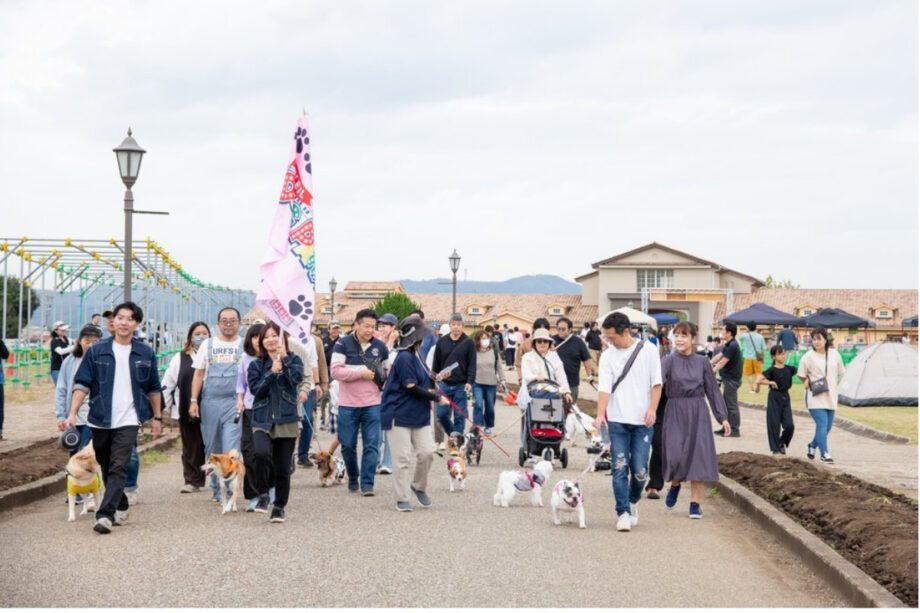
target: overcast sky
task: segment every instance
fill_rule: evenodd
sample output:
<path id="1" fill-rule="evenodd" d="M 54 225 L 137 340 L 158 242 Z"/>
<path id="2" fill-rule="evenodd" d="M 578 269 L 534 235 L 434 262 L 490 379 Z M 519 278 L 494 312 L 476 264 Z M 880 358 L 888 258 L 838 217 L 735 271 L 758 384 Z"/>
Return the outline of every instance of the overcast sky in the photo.
<path id="1" fill-rule="evenodd" d="M 207 281 L 254 289 L 297 118 L 305 106 L 312 122 L 318 289 L 327 292 L 327 280 L 384 280 L 449 276 L 447 256 L 457 248 L 468 279 L 493 280 L 541 272 L 570 278 L 590 271 L 590 263 L 655 240 L 762 279 L 769 274 L 809 287 L 917 287 L 918 158 L 917 153 L 917 5 L 913 0 L 898 1 L 448 2 L 0 2 L 0 236 L 103 238 L 123 236 L 122 189 L 112 151 L 130 125 L 147 154 L 134 192 L 138 209 L 169 210 L 170 218 L 135 217 L 135 237 L 154 237 L 193 274 Z"/>

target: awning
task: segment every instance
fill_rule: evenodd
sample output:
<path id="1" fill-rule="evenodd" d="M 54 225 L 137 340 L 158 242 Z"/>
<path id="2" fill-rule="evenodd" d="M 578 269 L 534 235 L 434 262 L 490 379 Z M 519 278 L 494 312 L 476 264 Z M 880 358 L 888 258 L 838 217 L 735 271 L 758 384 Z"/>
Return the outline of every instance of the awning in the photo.
<path id="1" fill-rule="evenodd" d="M 680 322 L 680 318 L 675 316 L 668 313 L 652 313 L 651 316 L 657 321 L 658 325 L 672 325 L 676 324 Z"/>
<path id="2" fill-rule="evenodd" d="M 795 316 L 781 311 L 765 303 L 761 302 L 753 304 L 749 307 L 726 316 L 720 323 L 729 322 L 742 325 L 752 322 L 758 325 L 780 325 L 801 326 L 805 326 L 805 318 Z"/>
<path id="3" fill-rule="evenodd" d="M 913 315 L 915 316 L 907 318 L 902 321 L 902 327 L 914 327 L 914 328 L 918 327 L 918 315 Z"/>
<path id="4" fill-rule="evenodd" d="M 605 318 L 613 313 L 617 312 L 625 314 L 632 325 L 645 325 L 657 331 L 657 321 L 651 316 L 643 312 L 630 307 L 622 307 L 620 308 L 609 312 L 601 316 L 597 321 L 601 326 Z"/>
<path id="5" fill-rule="evenodd" d="M 828 308 L 823 308 L 804 319 L 807 326 L 812 327 L 820 326 L 832 329 L 847 329 L 871 327 L 875 327 L 875 324 L 865 319 L 849 313 L 840 309 Z"/>

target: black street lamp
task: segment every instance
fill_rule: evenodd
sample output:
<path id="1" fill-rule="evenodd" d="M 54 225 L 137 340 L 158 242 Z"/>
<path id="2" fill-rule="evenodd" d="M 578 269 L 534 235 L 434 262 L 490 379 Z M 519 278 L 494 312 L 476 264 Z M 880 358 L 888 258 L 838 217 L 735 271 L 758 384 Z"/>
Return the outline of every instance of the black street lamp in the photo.
<path id="1" fill-rule="evenodd" d="M 121 177 L 126 189 L 124 200 L 125 224 L 124 263 L 124 300 L 128 302 L 131 298 L 131 289 L 132 281 L 131 277 L 132 255 L 132 230 L 133 194 L 131 189 L 137 179 L 142 159 L 146 151 L 133 139 L 130 127 L 127 136 L 118 147 L 114 148 Z"/>
<path id="2" fill-rule="evenodd" d="M 337 285 L 337 283 L 334 277 L 332 277 L 329 282 L 329 286 L 331 294 L 331 304 L 330 325 L 334 321 L 335 313 L 335 292 Z"/>
<path id="3" fill-rule="evenodd" d="M 456 275 L 460 265 L 460 258 L 455 248 L 449 258 L 450 265 L 453 277 L 452 282 L 452 314 L 457 312 L 456 305 Z"/>

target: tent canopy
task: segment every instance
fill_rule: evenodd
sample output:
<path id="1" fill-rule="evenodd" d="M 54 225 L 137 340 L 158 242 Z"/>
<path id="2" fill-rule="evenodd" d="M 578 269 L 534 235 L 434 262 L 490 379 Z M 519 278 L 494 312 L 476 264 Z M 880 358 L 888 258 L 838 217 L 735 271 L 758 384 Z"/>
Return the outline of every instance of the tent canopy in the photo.
<path id="1" fill-rule="evenodd" d="M 675 316 L 668 313 L 654 313 L 650 316 L 655 319 L 658 325 L 671 325 L 676 324 L 680 322 L 680 318 Z"/>
<path id="2" fill-rule="evenodd" d="M 840 309 L 828 308 L 823 308 L 805 318 L 805 324 L 809 327 L 815 327 L 820 326 L 832 329 L 845 329 L 871 327 L 875 327 L 875 324 L 865 319 L 849 313 Z"/>
<path id="3" fill-rule="evenodd" d="M 625 314 L 632 325 L 645 325 L 656 331 L 657 329 L 657 323 L 655 319 L 649 315 L 643 312 L 630 307 L 623 307 L 609 312 L 601 316 L 597 321 L 601 326 L 605 318 L 613 313 L 617 312 Z"/>
<path id="4" fill-rule="evenodd" d="M 915 316 L 907 318 L 902 321 L 902 327 L 918 327 L 918 315 L 913 315 Z"/>
<path id="5" fill-rule="evenodd" d="M 743 325 L 752 322 L 758 325 L 780 325 L 801 326 L 805 325 L 805 319 L 781 311 L 765 303 L 762 302 L 754 304 L 747 308 L 728 315 L 721 322 L 729 322 Z"/>
<path id="6" fill-rule="evenodd" d="M 912 347 L 901 343 L 885 342 L 871 345 L 861 350 L 848 365 L 838 388 L 838 399 L 841 404 L 854 407 L 873 406 L 918 406 L 918 351 Z"/>

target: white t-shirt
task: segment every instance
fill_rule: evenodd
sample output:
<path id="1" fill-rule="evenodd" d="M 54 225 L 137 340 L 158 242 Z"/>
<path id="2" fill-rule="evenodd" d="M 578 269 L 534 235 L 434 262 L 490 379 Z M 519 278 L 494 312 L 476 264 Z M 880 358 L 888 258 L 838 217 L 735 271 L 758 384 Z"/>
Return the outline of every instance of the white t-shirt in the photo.
<path id="1" fill-rule="evenodd" d="M 312 339 L 307 343 L 302 343 L 292 338 L 289 338 L 289 347 L 291 347 L 293 351 L 299 348 L 307 357 L 306 363 L 305 365 L 310 368 L 318 368 L 318 355 L 316 351 L 315 343 Z"/>
<path id="2" fill-rule="evenodd" d="M 214 363 L 235 363 L 236 352 L 240 345 L 240 341 L 238 337 L 232 341 L 228 342 L 222 340 L 218 337 L 214 337 L 209 341 L 213 348 L 214 358 Z M 203 369 L 207 370 L 209 362 L 208 350 L 209 340 L 205 339 L 200 346 L 193 359 L 192 365 L 194 369 Z"/>
<path id="3" fill-rule="evenodd" d="M 134 402 L 132 390 L 130 364 L 129 358 L 132 349 L 131 345 L 124 345 L 114 342 L 113 347 L 115 358 L 115 369 L 113 385 L 111 424 L 110 428 L 114 429 L 121 427 L 139 425 Z"/>
<path id="4" fill-rule="evenodd" d="M 651 387 L 662 384 L 661 365 L 657 347 L 646 341 L 636 341 L 643 343 L 642 350 L 608 402 L 606 412 L 608 421 L 636 425 L 644 425 L 644 416 L 649 407 L 651 399 Z M 609 392 L 625 366 L 635 348 L 634 344 L 622 350 L 611 346 L 602 353 L 600 358 L 598 378 L 598 390 Z"/>

